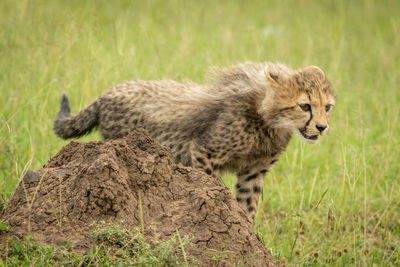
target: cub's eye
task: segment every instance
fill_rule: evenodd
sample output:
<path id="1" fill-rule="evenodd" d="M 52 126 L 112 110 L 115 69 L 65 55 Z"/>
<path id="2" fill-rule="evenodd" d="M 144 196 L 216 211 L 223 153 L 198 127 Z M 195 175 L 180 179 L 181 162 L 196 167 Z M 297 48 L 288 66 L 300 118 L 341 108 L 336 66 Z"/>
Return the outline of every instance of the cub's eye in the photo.
<path id="1" fill-rule="evenodd" d="M 308 104 L 299 104 L 300 108 L 304 111 L 306 112 L 311 110 L 311 106 Z"/>
<path id="2" fill-rule="evenodd" d="M 333 105 L 329 104 L 325 106 L 326 113 L 327 112 L 329 112 L 331 110 L 332 106 Z"/>

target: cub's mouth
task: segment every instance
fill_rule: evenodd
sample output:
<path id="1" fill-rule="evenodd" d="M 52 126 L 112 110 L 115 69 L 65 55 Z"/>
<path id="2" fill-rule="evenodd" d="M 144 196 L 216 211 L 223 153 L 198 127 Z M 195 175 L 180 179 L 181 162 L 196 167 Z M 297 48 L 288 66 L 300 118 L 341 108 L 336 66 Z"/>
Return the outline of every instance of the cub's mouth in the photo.
<path id="1" fill-rule="evenodd" d="M 308 135 L 305 133 L 305 129 L 302 129 L 294 128 L 294 133 L 303 141 L 308 144 L 314 144 L 318 143 L 318 135 Z"/>
<path id="2" fill-rule="evenodd" d="M 311 140 L 318 140 L 318 135 L 310 135 L 312 136 L 307 135 L 304 131 L 300 130 L 300 132 L 304 138 Z"/>

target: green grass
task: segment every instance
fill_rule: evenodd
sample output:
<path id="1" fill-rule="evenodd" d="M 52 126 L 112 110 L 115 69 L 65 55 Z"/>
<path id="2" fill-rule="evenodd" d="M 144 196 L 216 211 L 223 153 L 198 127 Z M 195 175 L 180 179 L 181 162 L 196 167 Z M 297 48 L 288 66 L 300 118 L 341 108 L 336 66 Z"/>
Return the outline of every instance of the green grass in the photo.
<path id="1" fill-rule="evenodd" d="M 147 241 L 144 234 L 139 227 L 128 231 L 120 225 L 111 221 L 107 223 L 103 221 L 91 225 L 92 229 L 88 235 L 88 237 L 100 244 L 90 249 L 89 253 L 77 252 L 71 251 L 71 243 L 57 248 L 39 245 L 28 238 L 21 240 L 15 237 L 7 239 L 6 246 L 0 249 L 0 265 L 5 266 L 113 266 L 163 267 L 186 266 L 197 263 L 194 259 L 183 257 L 182 253 L 183 247 L 192 245 L 187 237 L 181 240 L 178 232 L 171 236 L 170 240 L 162 241 L 155 239 L 151 241 Z"/>
<path id="2" fill-rule="evenodd" d="M 256 230 L 275 256 L 293 265 L 400 265 L 400 125 L 399 116 L 400 90 L 400 1 L 288 1 L 210 1 L 87 1 L 1 0 L 0 5 L 0 191 L 5 202 L 11 198 L 24 169 L 38 169 L 67 142 L 56 138 L 52 132 L 52 123 L 59 107 L 58 101 L 63 90 L 69 95 L 74 113 L 85 107 L 107 89 L 126 80 L 167 78 L 205 82 L 205 75 L 211 66 L 227 66 L 244 61 L 278 61 L 293 67 L 318 65 L 325 71 L 336 89 L 338 97 L 329 135 L 313 146 L 303 145 L 295 136 L 286 153 L 265 180 L 263 198 L 257 218 Z M 99 135 L 95 133 L 80 139 L 84 141 L 99 139 Z M 223 180 L 232 187 L 235 178 L 228 176 Z"/>

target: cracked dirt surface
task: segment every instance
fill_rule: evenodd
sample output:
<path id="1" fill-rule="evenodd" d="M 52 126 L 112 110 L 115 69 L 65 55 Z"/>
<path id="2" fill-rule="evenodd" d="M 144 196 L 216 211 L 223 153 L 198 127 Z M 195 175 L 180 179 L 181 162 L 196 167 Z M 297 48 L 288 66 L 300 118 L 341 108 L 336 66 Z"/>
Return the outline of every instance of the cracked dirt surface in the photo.
<path id="1" fill-rule="evenodd" d="M 273 266 L 279 264 L 270 254 L 254 233 L 253 227 L 247 219 L 230 192 L 220 181 L 200 171 L 174 164 L 168 151 L 149 138 L 144 131 L 138 130 L 125 138 L 106 142 L 96 142 L 84 143 L 72 142 L 66 146 L 40 170 L 26 172 L 5 212 L 0 219 L 10 226 L 13 234 L 21 237 L 31 234 L 39 243 L 53 245 L 65 245 L 67 241 L 72 241 L 73 249 L 86 249 L 94 244 L 85 236 L 89 229 L 88 225 L 94 221 L 111 219 L 116 222 L 122 222 L 125 227 L 135 227 L 141 224 L 139 204 L 139 194 L 142 205 L 144 222 L 146 226 L 156 225 L 157 233 L 165 240 L 178 230 L 181 236 L 187 235 L 192 237 L 193 246 L 186 251 L 189 255 L 198 259 L 206 266 L 229 266 L 233 263 L 240 262 L 246 266 Z M 209 261 L 212 255 L 229 258 L 226 262 Z"/>

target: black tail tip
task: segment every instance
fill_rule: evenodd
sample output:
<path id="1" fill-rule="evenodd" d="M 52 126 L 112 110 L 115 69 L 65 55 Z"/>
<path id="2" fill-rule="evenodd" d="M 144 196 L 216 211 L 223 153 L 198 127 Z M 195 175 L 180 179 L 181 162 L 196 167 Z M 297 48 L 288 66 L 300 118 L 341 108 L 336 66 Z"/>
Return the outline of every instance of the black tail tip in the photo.
<path id="1" fill-rule="evenodd" d="M 69 100 L 66 94 L 64 93 L 66 92 L 63 92 L 61 98 L 61 102 L 60 100 L 61 106 L 63 106 L 68 105 L 69 107 Z"/>
<path id="2" fill-rule="evenodd" d="M 63 92 L 61 97 L 60 104 L 60 110 L 57 116 L 58 118 L 67 117 L 70 115 L 70 105 L 69 100 L 66 94 Z"/>

